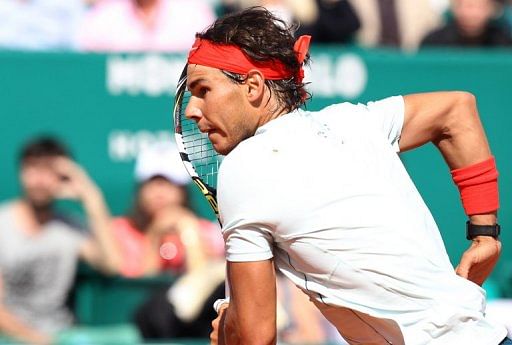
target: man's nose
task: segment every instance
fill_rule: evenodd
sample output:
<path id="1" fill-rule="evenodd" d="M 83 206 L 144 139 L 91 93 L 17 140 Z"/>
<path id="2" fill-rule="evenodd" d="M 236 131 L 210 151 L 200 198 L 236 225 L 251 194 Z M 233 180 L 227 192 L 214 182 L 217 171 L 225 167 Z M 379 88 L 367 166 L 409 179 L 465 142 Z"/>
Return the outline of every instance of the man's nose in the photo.
<path id="1" fill-rule="evenodd" d="M 191 98 L 187 106 L 186 105 L 185 114 L 186 118 L 196 121 L 196 122 L 200 120 L 200 119 L 203 115 L 201 110 L 198 106 L 196 102 L 194 100 L 192 96 Z"/>

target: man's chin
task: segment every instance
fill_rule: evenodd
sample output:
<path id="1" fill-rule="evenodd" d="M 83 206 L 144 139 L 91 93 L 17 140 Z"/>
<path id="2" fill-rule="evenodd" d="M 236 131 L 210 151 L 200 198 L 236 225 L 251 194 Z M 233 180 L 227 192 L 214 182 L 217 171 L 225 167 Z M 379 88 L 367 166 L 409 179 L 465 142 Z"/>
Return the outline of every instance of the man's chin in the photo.
<path id="1" fill-rule="evenodd" d="M 218 154 L 222 155 L 226 155 L 233 149 L 227 146 L 224 139 L 223 141 L 222 138 L 219 138 L 219 137 L 218 133 L 211 133 L 208 137 L 213 148 Z"/>
<path id="2" fill-rule="evenodd" d="M 213 143 L 212 144 L 212 145 L 215 151 L 219 154 L 224 156 L 230 153 L 234 148 L 234 147 L 229 146 L 225 146 Z"/>
<path id="3" fill-rule="evenodd" d="M 53 198 L 46 198 L 30 196 L 27 196 L 26 199 L 29 204 L 35 209 L 38 210 L 42 210 L 47 209 L 51 207 L 54 200 Z"/>

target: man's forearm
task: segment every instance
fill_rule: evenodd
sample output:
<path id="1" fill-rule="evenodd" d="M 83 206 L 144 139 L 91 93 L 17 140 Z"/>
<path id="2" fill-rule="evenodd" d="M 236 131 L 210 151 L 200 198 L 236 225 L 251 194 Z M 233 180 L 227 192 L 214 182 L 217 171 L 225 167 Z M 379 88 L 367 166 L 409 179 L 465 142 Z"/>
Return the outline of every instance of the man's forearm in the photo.
<path id="1" fill-rule="evenodd" d="M 450 168 L 451 169 L 456 169 L 468 166 L 488 159 L 491 155 L 491 151 L 482 125 L 478 113 L 475 96 L 467 93 L 463 93 L 451 108 L 449 112 L 445 117 L 437 137 L 433 138 L 433 142 L 441 152 Z"/>
<path id="2" fill-rule="evenodd" d="M 493 213 L 483 214 L 473 215 L 469 216 L 469 219 L 472 224 L 479 225 L 492 225 L 496 224 L 497 220 L 497 212 L 491 212 Z"/>
<path id="3" fill-rule="evenodd" d="M 491 151 L 482 125 L 479 116 L 475 97 L 469 94 L 463 93 L 450 109 L 438 131 L 438 136 L 432 140 L 444 157 L 452 172 L 452 176 L 460 191 L 465 210 L 473 224 L 494 224 L 496 220 L 496 215 L 498 203 L 497 184 L 497 172 L 494 160 L 491 156 Z"/>
<path id="4" fill-rule="evenodd" d="M 116 273 L 118 270 L 120 263 L 120 253 L 112 231 L 111 217 L 101 192 L 94 190 L 83 199 L 83 204 L 88 218 L 88 222 L 94 237 L 94 241 L 98 247 L 98 253 L 99 257 L 96 261 L 96 266 L 99 266 L 109 272 Z"/>

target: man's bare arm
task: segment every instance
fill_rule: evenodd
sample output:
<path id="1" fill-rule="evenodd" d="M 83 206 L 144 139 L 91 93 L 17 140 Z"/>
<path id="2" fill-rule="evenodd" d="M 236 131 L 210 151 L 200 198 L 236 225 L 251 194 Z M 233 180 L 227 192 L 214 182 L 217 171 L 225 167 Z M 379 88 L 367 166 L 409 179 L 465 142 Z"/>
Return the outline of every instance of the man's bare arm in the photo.
<path id="1" fill-rule="evenodd" d="M 276 319 L 276 285 L 274 265 L 272 260 L 239 263 L 235 262 L 228 262 L 228 275 L 230 283 L 231 302 L 226 310 L 219 326 L 219 339 L 227 345 L 240 344 L 257 344 L 262 345 L 275 344 L 277 340 Z"/>
<path id="2" fill-rule="evenodd" d="M 109 273 L 118 273 L 120 268 L 121 256 L 119 248 L 113 234 L 110 214 L 102 193 L 100 189 L 90 177 L 84 169 L 75 162 L 67 158 L 59 157 L 53 161 L 54 168 L 60 175 L 67 177 L 62 183 L 56 197 L 61 198 L 68 198 L 78 200 L 82 202 L 92 234 L 91 238 L 84 242 L 80 250 L 80 257 L 95 267 Z"/>
<path id="3" fill-rule="evenodd" d="M 416 94 L 405 96 L 405 117 L 400 142 L 400 151 L 406 151 L 430 142 L 434 143 L 442 154 L 450 169 L 457 169 L 481 162 L 489 158 L 491 153 L 487 139 L 479 117 L 476 100 L 472 94 L 465 92 L 438 92 L 434 93 Z M 501 248 L 500 242 L 491 237 L 477 236 L 473 242 L 470 248 L 464 255 L 457 269 L 457 273 L 481 285 L 490 273 L 498 259 Z M 496 212 L 490 212 L 485 214 L 470 215 L 470 219 L 473 224 L 496 224 Z"/>
<path id="4" fill-rule="evenodd" d="M 475 98 L 472 94 L 464 92 L 437 92 L 429 93 L 408 95 L 404 97 L 405 105 L 405 118 L 399 145 L 402 152 L 406 151 L 432 141 L 440 150 L 450 168 L 455 169 L 479 162 L 488 158 L 491 154 L 484 130 L 480 121 Z"/>

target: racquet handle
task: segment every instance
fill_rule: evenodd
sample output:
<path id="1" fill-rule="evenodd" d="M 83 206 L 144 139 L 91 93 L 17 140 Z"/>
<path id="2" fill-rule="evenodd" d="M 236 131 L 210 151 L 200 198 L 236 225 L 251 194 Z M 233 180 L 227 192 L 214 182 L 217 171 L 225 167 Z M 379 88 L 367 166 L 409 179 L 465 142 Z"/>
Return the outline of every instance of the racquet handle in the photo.
<path id="1" fill-rule="evenodd" d="M 227 297 L 223 299 L 218 299 L 214 302 L 213 307 L 217 314 L 219 314 L 220 308 L 222 305 L 230 302 L 230 298 L 228 297 Z"/>

